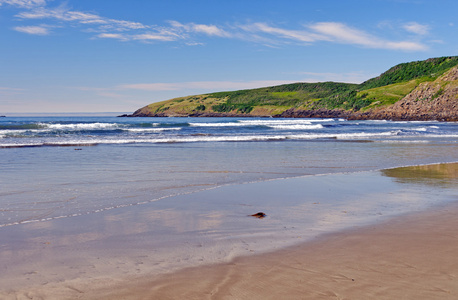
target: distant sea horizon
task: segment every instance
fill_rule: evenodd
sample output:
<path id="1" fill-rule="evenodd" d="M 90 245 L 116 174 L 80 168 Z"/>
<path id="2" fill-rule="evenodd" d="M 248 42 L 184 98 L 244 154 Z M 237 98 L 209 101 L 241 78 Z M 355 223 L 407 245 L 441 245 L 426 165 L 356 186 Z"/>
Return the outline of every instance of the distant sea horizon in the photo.
<path id="1" fill-rule="evenodd" d="M 118 116 L 124 114 L 129 114 L 133 112 L 123 112 L 4 112 L 6 113 L 0 112 L 0 116 L 13 117 L 57 117 L 61 116 L 64 117 L 68 116 L 81 117 L 91 116 L 96 117 L 101 116 L 99 117 L 112 116 Z"/>

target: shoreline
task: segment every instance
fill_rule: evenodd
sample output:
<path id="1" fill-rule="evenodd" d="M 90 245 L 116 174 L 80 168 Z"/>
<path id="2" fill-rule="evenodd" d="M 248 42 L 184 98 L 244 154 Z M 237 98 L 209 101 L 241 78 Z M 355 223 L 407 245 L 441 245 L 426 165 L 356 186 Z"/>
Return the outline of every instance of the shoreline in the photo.
<path id="1" fill-rule="evenodd" d="M 37 282 L 25 289 L 0 290 L 0 296 L 10 300 L 19 295 L 33 295 L 47 299 L 97 299 L 122 297 L 126 299 L 148 298 L 152 292 L 157 298 L 176 299 L 167 293 L 182 291 L 188 299 L 207 297 L 201 291 L 225 286 L 228 280 L 233 282 L 218 299 L 224 299 L 234 289 L 241 293 L 248 289 L 238 285 L 250 281 L 247 277 L 234 282 L 223 274 L 245 274 L 239 267 L 257 270 L 265 268 L 263 260 L 268 259 L 272 264 L 281 263 L 282 270 L 294 269 L 298 249 L 314 253 L 315 245 L 368 230 L 417 216 L 420 221 L 428 220 L 428 214 L 450 208 L 458 214 L 458 206 L 456 196 L 457 163 L 449 163 L 387 169 L 382 171 L 336 174 L 296 178 L 224 187 L 195 194 L 177 196 L 172 200 L 92 215 L 9 227 L 0 232 L 3 240 L 19 244 L 6 252 L 7 245 L 0 245 L 0 254 L 7 260 L 15 257 L 25 261 L 20 265 L 5 265 L 11 285 L 19 283 L 14 278 L 26 277 L 26 282 Z M 247 212 L 254 213 L 266 209 L 267 219 L 259 220 L 248 216 Z M 163 251 L 167 252 L 176 253 L 156 269 Z M 421 198 L 423 194 L 445 201 L 438 204 Z M 279 197 L 289 198 L 283 210 L 278 206 Z M 150 242 L 151 237 L 166 238 L 165 244 Z M 240 299 L 256 299 L 263 291 L 258 291 Z M 376 237 L 366 235 L 369 244 L 377 241 Z M 162 223 L 150 223 L 156 220 L 164 223 L 164 229 L 155 228 Z M 380 204 L 363 203 L 365 197 Z M 197 284 L 184 284 L 196 278 Z M 197 291 L 183 289 L 201 286 Z M 267 287 L 276 285 L 267 279 Z M 214 274 L 200 278 L 197 274 Z M 198 199 L 197 210 L 192 202 Z M 342 203 L 331 199 L 337 196 Z M 181 210 L 170 208 L 181 205 Z M 271 290 L 264 298 L 276 292 Z M 308 234 L 307 226 L 313 226 Z M 263 277 L 256 273 L 253 278 Z M 398 201 L 407 202 L 397 206 Z M 304 201 L 304 192 L 309 199 Z M 252 198 L 263 198 L 260 202 Z M 269 245 L 274 239 L 277 244 Z M 254 287 L 259 283 L 251 281 Z M 289 263 L 283 258 L 290 257 Z M 292 283 L 296 278 L 288 278 Z M 168 239 L 177 236 L 178 240 Z M 323 248 L 317 253 L 324 253 Z"/>
<path id="2" fill-rule="evenodd" d="M 125 299 L 279 299 L 419 299 L 456 299 L 458 295 L 458 258 L 454 255 L 458 249 L 458 234 L 455 229 L 458 224 L 458 203 L 437 206 L 430 211 L 410 213 L 402 216 L 397 216 L 378 224 L 326 234 L 313 241 L 268 253 L 247 257 L 239 257 L 228 263 L 190 268 L 151 279 L 139 279 L 117 287 L 115 292 L 100 288 L 96 293 L 96 299 L 112 299 L 116 296 Z"/>
<path id="3" fill-rule="evenodd" d="M 145 117 L 152 118 L 175 117 L 180 117 L 184 118 L 191 117 L 214 118 L 264 118 L 287 119 L 292 118 L 305 119 L 309 118 L 316 119 L 326 118 L 345 119 L 350 121 L 357 120 L 363 121 L 365 120 L 388 121 L 427 121 L 450 122 L 458 122 L 458 116 L 451 114 L 442 115 L 438 113 L 429 114 L 425 113 L 421 115 L 403 112 L 404 113 L 386 112 L 382 110 L 356 111 L 349 111 L 337 109 L 327 109 L 305 110 L 290 108 L 279 114 L 260 114 L 224 112 L 206 112 L 178 113 L 174 112 L 170 113 L 163 112 L 157 113 L 151 113 L 135 112 L 131 114 L 124 114 L 116 116 L 123 118 L 125 117 L 130 118 Z"/>

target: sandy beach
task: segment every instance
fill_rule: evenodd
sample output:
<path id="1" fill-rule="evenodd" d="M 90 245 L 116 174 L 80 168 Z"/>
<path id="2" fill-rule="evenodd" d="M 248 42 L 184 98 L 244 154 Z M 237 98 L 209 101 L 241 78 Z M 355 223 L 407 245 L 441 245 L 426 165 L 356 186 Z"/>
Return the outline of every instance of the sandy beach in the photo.
<path id="1" fill-rule="evenodd" d="M 390 169 L 374 172 L 307 177 L 233 186 L 177 197 L 166 202 L 157 202 L 89 215 L 3 227 L 0 253 L 2 264 L 0 299 L 291 299 L 456 299 L 458 295 L 458 232 L 458 208 L 456 186 L 458 163 Z M 258 209 L 259 202 L 248 201 L 264 189 L 264 207 L 269 208 L 267 217 L 261 220 L 250 217 L 244 212 Z M 273 191 L 278 191 L 289 197 L 288 207 L 283 210 L 273 204 L 279 196 Z M 315 227 L 307 237 L 306 212 L 309 219 L 316 214 L 321 215 L 312 223 Z M 191 209 L 197 196 L 200 200 L 197 209 L 208 208 L 200 215 Z M 236 203 L 228 203 L 228 196 L 238 198 Z M 308 194 L 309 202 L 304 202 L 304 189 Z M 345 203 L 338 204 L 332 197 L 337 197 Z M 312 186 L 320 192 L 313 197 Z M 297 221 L 288 223 L 288 214 Z M 281 247 L 291 242 L 296 239 L 293 246 Z M 329 188 L 329 194 L 323 193 L 324 186 Z M 364 198 L 371 203 L 366 209 Z"/>
<path id="2" fill-rule="evenodd" d="M 316 241 L 268 254 L 235 259 L 232 263 L 189 269 L 155 279 L 144 279 L 117 286 L 115 290 L 105 289 L 94 291 L 94 295 L 86 297 L 82 295 L 81 299 L 458 299 L 458 233 L 456 229 L 458 225 L 458 204 L 453 204 L 438 208 L 431 212 L 419 213 L 393 219 L 378 225 L 356 230 L 327 235 Z"/>
<path id="3" fill-rule="evenodd" d="M 80 284 L 76 281 L 70 284 L 51 285 L 29 291 L 16 298 L 12 297 L 7 299 L 263 299 L 458 299 L 458 231 L 458 204 L 451 204 L 423 213 L 418 213 L 396 218 L 380 224 L 352 231 L 348 231 L 327 235 L 311 242 L 272 253 L 239 258 L 229 263 L 191 268 L 156 278 L 132 278 L 128 281 L 93 281 L 90 286 Z"/>

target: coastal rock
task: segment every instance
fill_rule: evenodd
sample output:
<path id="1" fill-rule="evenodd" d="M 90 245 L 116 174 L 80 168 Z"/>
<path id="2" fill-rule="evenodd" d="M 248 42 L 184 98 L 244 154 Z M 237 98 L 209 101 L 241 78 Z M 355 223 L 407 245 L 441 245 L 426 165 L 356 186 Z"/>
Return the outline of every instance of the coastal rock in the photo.
<path id="1" fill-rule="evenodd" d="M 458 121 L 458 68 L 456 67 L 432 82 L 426 82 L 421 84 L 401 100 L 388 107 L 368 112 L 371 117 L 395 120 L 428 120 L 451 121 Z"/>
<path id="2" fill-rule="evenodd" d="M 258 213 L 251 215 L 251 216 L 261 219 L 266 217 L 266 214 L 262 212 L 258 212 Z"/>
<path id="3" fill-rule="evenodd" d="M 390 106 L 372 109 L 363 112 L 357 111 L 333 110 L 305 110 L 289 109 L 273 117 L 306 118 L 343 118 L 351 120 L 393 120 L 416 121 L 436 120 L 441 121 L 458 121 L 458 67 L 455 67 L 434 81 L 422 83 L 401 100 Z"/>

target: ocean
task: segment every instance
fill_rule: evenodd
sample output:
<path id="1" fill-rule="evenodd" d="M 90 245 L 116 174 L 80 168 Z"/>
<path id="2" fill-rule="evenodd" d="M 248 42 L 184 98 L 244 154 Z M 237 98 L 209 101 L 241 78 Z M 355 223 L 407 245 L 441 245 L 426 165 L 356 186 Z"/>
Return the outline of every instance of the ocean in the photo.
<path id="1" fill-rule="evenodd" d="M 309 241 L 326 234 L 376 223 L 395 216 L 421 211 L 458 200 L 458 123 L 430 122 L 350 121 L 338 119 L 207 118 L 54 117 L 0 117 L 0 277 L 0 297 L 16 299 L 16 295 L 29 295 L 30 290 L 37 288 L 52 294 L 54 288 L 74 292 L 91 288 L 94 282 L 110 284 L 119 280 L 157 276 L 189 267 L 230 261 L 236 257 L 268 252 Z M 249 216 L 259 212 L 267 214 L 263 220 Z"/>
<path id="2" fill-rule="evenodd" d="M 91 117 L 53 117 L 0 117 L 0 227 L 94 213 L 155 201 L 166 201 L 171 197 L 229 185 L 311 175 L 358 172 L 405 166 L 458 161 L 458 123 L 428 122 L 354 121 L 339 119 L 214 118 L 143 118 Z"/>

